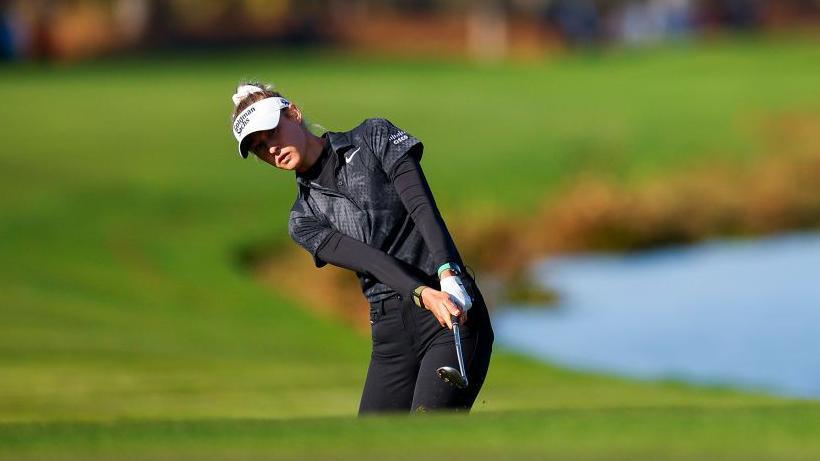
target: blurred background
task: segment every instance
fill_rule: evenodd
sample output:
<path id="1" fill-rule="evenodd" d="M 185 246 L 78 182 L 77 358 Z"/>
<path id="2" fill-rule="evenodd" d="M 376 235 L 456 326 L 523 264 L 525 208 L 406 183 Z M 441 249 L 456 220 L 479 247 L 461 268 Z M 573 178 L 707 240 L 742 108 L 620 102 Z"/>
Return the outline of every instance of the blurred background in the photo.
<path id="1" fill-rule="evenodd" d="M 74 60 L 129 51 L 192 47 L 225 48 L 252 44 L 284 46 L 317 45 L 351 50 L 388 52 L 392 55 L 452 55 L 488 59 L 513 57 L 542 58 L 544 54 L 565 48 L 614 44 L 637 45 L 706 36 L 727 32 L 770 32 L 812 28 L 818 20 L 818 3 L 813 0 L 764 1 L 760 0 L 521 0 L 468 2 L 456 0 L 399 1 L 335 0 L 288 1 L 284 0 L 155 0 L 21 1 L 5 0 L 0 31 L 4 59 Z"/>
<path id="2" fill-rule="evenodd" d="M 820 2 L 813 0 L 594 0 L 426 1 L 134 0 L 0 1 L 0 417 L 0 459 L 157 457 L 198 459 L 351 457 L 451 458 L 453 446 L 470 459 L 517 457 L 576 459 L 816 459 L 820 454 L 820 342 L 820 180 Z M 433 426 L 423 418 L 355 419 L 370 352 L 367 306 L 353 274 L 330 266 L 315 269 L 308 254 L 287 237 L 287 216 L 297 192 L 292 175 L 237 156 L 230 128 L 231 96 L 245 78 L 271 83 L 305 111 L 314 133 L 350 130 L 369 117 L 383 117 L 425 142 L 422 165 L 453 237 L 491 307 L 496 337 L 492 368 L 469 422 L 445 415 Z"/>

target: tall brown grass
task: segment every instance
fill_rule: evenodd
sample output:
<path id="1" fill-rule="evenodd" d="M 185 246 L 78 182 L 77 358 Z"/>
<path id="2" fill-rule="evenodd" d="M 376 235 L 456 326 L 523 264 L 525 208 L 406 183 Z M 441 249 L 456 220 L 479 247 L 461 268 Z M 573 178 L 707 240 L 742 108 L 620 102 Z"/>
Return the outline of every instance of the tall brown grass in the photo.
<path id="1" fill-rule="evenodd" d="M 714 161 L 628 187 L 600 177 L 582 177 L 528 216 L 498 218 L 484 221 L 472 218 L 454 219 L 453 231 L 466 258 L 483 268 L 510 274 L 545 254 L 585 251 L 631 251 L 667 245 L 691 243 L 714 237 L 763 235 L 791 230 L 820 228 L 820 118 L 803 115 L 790 115 L 762 129 L 771 153 L 750 164 L 740 165 Z"/>

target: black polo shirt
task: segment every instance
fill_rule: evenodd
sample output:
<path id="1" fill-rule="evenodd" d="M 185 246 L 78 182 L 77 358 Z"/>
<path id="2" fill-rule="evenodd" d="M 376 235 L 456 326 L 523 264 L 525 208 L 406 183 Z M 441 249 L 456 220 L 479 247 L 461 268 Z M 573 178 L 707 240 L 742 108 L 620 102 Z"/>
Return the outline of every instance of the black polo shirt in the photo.
<path id="1" fill-rule="evenodd" d="M 404 263 L 403 267 L 422 283 L 436 287 L 438 280 L 436 271 L 440 262 L 435 260 L 421 233 L 403 203 L 391 181 L 396 166 L 406 155 L 420 160 L 423 153 L 423 143 L 385 119 L 373 118 L 346 132 L 328 132 L 321 136 L 329 141 L 316 163 L 305 173 L 296 173 L 298 194 L 290 213 L 289 232 L 293 240 L 312 254 L 317 268 L 328 264 L 316 254 L 335 230 L 379 250 Z M 373 302 L 395 295 L 397 291 L 363 270 L 357 272 L 363 292 L 368 301 Z M 447 259 L 464 266 L 453 244 Z"/>

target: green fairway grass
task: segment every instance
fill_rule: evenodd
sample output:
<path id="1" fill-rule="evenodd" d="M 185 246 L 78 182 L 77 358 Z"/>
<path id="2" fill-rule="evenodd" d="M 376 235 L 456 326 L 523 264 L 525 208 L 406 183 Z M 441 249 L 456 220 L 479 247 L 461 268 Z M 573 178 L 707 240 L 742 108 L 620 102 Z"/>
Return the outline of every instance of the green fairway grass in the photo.
<path id="1" fill-rule="evenodd" d="M 481 413 L 466 420 L 461 416 L 443 415 L 428 418 L 384 417 L 353 420 L 342 418 L 281 421 L 237 420 L 123 422 L 101 424 L 35 424 L 0 427 L 0 443 L 19 459 L 206 459 L 419 459 L 442 460 L 546 459 L 693 460 L 808 460 L 820 457 L 820 440 L 815 436 L 820 427 L 820 408 L 816 405 L 775 407 L 741 407 L 729 409 L 695 407 L 598 410 L 577 409 L 530 412 Z"/>
<path id="2" fill-rule="evenodd" d="M 287 53 L 276 51 L 213 55 L 195 53 L 121 59 L 74 65 L 7 65 L 0 68 L 0 366 L 0 457 L 81 453 L 173 457 L 178 446 L 182 455 L 294 457 L 301 452 L 350 455 L 377 439 L 368 456 L 377 457 L 396 443 L 410 459 L 419 436 L 445 451 L 448 439 L 481 438 L 489 449 L 474 452 L 488 459 L 495 453 L 556 454 L 587 459 L 665 453 L 684 457 L 709 451 L 743 460 L 777 454 L 779 459 L 820 454 L 817 442 L 806 443 L 805 430 L 818 429 L 817 406 L 753 393 L 664 382 L 640 382 L 560 369 L 498 350 L 472 419 L 402 420 L 353 421 L 369 356 L 369 339 L 306 309 L 294 292 L 307 287 L 262 287 L 244 271 L 237 254 L 241 247 L 262 241 L 288 247 L 287 214 L 296 193 L 293 177 L 255 160 L 239 160 L 229 127 L 232 92 L 240 77 L 254 77 L 273 82 L 315 121 L 332 130 L 349 130 L 368 117 L 384 117 L 425 141 L 424 167 L 445 216 L 475 205 L 526 213 L 582 174 L 606 174 L 624 183 L 675 173 L 685 166 L 715 159 L 744 163 L 772 153 L 765 127 L 785 115 L 820 117 L 820 50 L 813 41 L 792 39 L 767 42 L 735 42 L 549 59 L 542 63 L 482 65 L 458 62 L 358 58 L 321 52 Z M 760 444 L 761 452 L 744 443 L 747 434 Z"/>

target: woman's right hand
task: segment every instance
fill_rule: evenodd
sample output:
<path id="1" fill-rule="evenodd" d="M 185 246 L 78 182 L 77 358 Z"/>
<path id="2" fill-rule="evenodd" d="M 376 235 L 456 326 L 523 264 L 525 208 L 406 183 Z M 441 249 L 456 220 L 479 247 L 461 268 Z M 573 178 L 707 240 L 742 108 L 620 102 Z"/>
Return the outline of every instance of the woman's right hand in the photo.
<path id="1" fill-rule="evenodd" d="M 453 300 L 448 293 L 436 290 L 430 287 L 426 287 L 421 294 L 423 303 L 426 309 L 430 311 L 439 322 L 442 327 L 446 327 L 452 330 L 452 321 L 451 316 L 459 317 L 462 323 L 466 321 L 466 317 L 461 317 L 463 313 L 457 304 Z"/>

